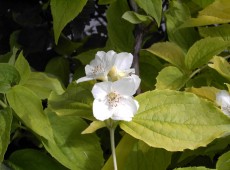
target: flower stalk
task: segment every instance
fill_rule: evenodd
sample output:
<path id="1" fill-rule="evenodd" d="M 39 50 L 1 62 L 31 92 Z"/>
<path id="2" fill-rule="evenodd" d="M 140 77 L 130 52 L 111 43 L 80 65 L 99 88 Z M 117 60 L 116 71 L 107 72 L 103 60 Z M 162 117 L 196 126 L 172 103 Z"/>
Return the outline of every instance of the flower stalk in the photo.
<path id="1" fill-rule="evenodd" d="M 117 170 L 117 165 L 116 154 L 115 145 L 115 141 L 114 137 L 115 129 L 114 127 L 110 127 L 109 129 L 110 133 L 110 138 L 111 148 L 113 160 L 114 170 Z"/>

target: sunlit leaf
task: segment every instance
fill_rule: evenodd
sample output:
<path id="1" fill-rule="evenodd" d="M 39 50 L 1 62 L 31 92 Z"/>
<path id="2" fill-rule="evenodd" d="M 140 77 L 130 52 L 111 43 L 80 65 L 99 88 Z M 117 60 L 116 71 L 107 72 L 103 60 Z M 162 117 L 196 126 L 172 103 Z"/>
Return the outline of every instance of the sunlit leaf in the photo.
<path id="1" fill-rule="evenodd" d="M 19 83 L 20 79 L 20 75 L 18 71 L 11 65 L 4 63 L 0 63 L 0 93 L 4 93 L 8 90 L 13 86 Z"/>
<path id="2" fill-rule="evenodd" d="M 137 24 L 145 22 L 151 22 L 152 20 L 152 18 L 151 17 L 146 15 L 142 15 L 132 11 L 129 11 L 125 12 L 122 16 L 122 18 L 128 21 L 133 24 Z"/>
<path id="3" fill-rule="evenodd" d="M 94 121 L 81 133 L 84 134 L 92 133 L 101 128 L 106 127 L 106 126 L 105 122 L 101 121 Z"/>
<path id="4" fill-rule="evenodd" d="M 159 26 L 161 22 L 162 6 L 162 0 L 135 0 L 139 7 L 140 7 L 149 15 L 153 17 L 156 21 L 158 25 Z"/>
<path id="5" fill-rule="evenodd" d="M 222 113 L 220 109 L 216 108 L 213 104 L 193 94 L 185 92 L 180 92 L 168 90 L 156 90 L 154 91 L 146 92 L 136 97 L 140 105 L 138 112 L 131 122 L 121 122 L 120 125 L 122 129 L 134 137 L 143 141 L 152 147 L 163 148 L 170 151 L 181 151 L 185 149 L 194 149 L 201 146 L 205 146 L 215 139 L 223 136 L 229 133 L 230 123 L 230 119 Z"/>
<path id="6" fill-rule="evenodd" d="M 45 99 L 49 97 L 50 93 L 53 91 L 57 93 L 57 94 L 61 94 L 64 93 L 64 90 L 62 85 L 60 81 L 56 78 L 50 76 L 45 73 L 41 72 L 32 72 L 30 75 L 29 79 L 27 81 L 23 86 L 24 86 L 31 90 L 38 95 L 41 99 Z"/>
<path id="7" fill-rule="evenodd" d="M 15 63 L 15 67 L 18 71 L 20 75 L 21 79 L 19 84 L 25 84 L 25 82 L 29 79 L 31 72 L 29 64 L 24 57 L 22 52 L 21 52 L 18 57 Z"/>
<path id="8" fill-rule="evenodd" d="M 51 139 L 52 133 L 52 132 L 49 127 L 50 125 L 48 121 L 47 117 L 43 111 L 42 101 L 38 98 L 36 94 L 24 86 L 18 85 L 10 89 L 6 94 L 10 107 L 12 107 L 16 114 L 25 125 L 35 133 L 47 139 Z"/>
<path id="9" fill-rule="evenodd" d="M 169 67 L 166 67 L 160 71 L 158 76 L 157 77 L 156 89 L 165 89 L 178 90 L 184 86 L 187 81 L 189 77 L 188 76 L 183 74 L 177 67 L 171 66 L 167 66 Z"/>
<path id="10" fill-rule="evenodd" d="M 230 42 L 226 41 L 225 41 L 221 38 L 217 37 L 211 38 L 212 37 L 207 37 L 196 42 L 189 50 L 185 58 L 185 64 L 187 68 L 191 70 L 199 67 L 205 64 L 214 56 L 218 54 L 224 50 L 229 46 L 230 46 Z"/>
<path id="11" fill-rule="evenodd" d="M 191 92 L 201 97 L 208 99 L 212 101 L 215 101 L 216 99 L 216 93 L 220 90 L 214 87 L 210 87 L 206 86 L 207 87 L 193 88 L 195 87 L 187 88 L 186 90 L 187 92 Z"/>
<path id="12" fill-rule="evenodd" d="M 209 64 L 208 66 L 214 69 L 220 74 L 227 79 L 230 80 L 230 65 L 225 59 L 221 57 L 215 56 L 212 61 L 213 63 L 214 64 Z"/>
<path id="13" fill-rule="evenodd" d="M 167 61 L 175 66 L 176 66 L 183 69 L 185 66 L 184 67 L 185 54 L 181 48 L 174 43 L 170 42 L 159 42 L 154 44 L 146 50 L 148 51 L 163 59 Z"/>
<path id="14" fill-rule="evenodd" d="M 177 168 L 172 170 L 214 170 L 216 169 L 212 169 L 204 167 L 188 167 L 184 168 Z"/>

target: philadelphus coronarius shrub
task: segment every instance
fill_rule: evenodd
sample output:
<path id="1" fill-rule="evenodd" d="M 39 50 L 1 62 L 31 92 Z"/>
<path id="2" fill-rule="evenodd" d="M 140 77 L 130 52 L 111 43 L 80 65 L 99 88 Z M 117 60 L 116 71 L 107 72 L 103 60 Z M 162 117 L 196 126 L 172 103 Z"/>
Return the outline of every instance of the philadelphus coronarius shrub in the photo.
<path id="1" fill-rule="evenodd" d="M 91 61 L 89 65 L 86 65 L 85 70 L 86 76 L 77 80 L 77 83 L 94 79 L 104 81 L 95 84 L 92 90 L 92 93 L 95 99 L 93 103 L 93 114 L 96 119 L 103 121 L 110 118 L 114 120 L 120 120 L 131 121 L 133 116 L 138 111 L 139 105 L 137 101 L 133 97 L 140 84 L 140 78 L 136 75 L 134 75 L 135 71 L 133 68 L 130 68 L 133 60 L 133 54 L 124 52 L 120 53 L 117 53 L 111 50 L 107 52 L 101 51 L 97 52 L 95 59 Z"/>

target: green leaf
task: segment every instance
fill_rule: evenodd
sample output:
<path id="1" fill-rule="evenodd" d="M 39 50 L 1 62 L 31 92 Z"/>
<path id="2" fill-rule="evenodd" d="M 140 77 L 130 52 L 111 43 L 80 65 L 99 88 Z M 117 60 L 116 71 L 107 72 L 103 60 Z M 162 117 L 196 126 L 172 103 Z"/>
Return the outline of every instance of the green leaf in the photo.
<path id="1" fill-rule="evenodd" d="M 199 96 L 210 100 L 211 101 L 215 102 L 216 98 L 216 93 L 220 90 L 214 87 L 207 87 L 209 86 L 204 87 L 206 86 L 198 88 L 190 87 L 192 88 L 187 88 L 186 91 L 189 92 L 193 93 Z"/>
<path id="2" fill-rule="evenodd" d="M 132 150 L 134 146 L 137 142 L 138 140 L 127 134 L 125 134 L 120 141 L 116 148 L 117 162 L 118 169 L 124 169 L 127 162 L 127 159 L 132 151 Z M 110 157 L 107 161 L 102 169 L 103 170 L 112 170 L 113 168 L 113 159 L 111 155 Z"/>
<path id="3" fill-rule="evenodd" d="M 126 170 L 141 170 L 139 169 L 148 170 L 155 170 L 153 169 L 160 170 L 166 170 L 167 168 L 171 163 L 171 157 L 172 153 L 167 151 L 163 149 L 149 147 L 148 145 L 141 141 L 138 141 L 134 147 L 132 151 L 128 156 L 128 157 L 126 165 Z"/>
<path id="4" fill-rule="evenodd" d="M 106 127 L 106 125 L 104 121 L 94 121 L 81 133 L 84 134 L 92 133 L 101 128 Z"/>
<path id="5" fill-rule="evenodd" d="M 126 11 L 122 16 L 122 18 L 133 24 L 139 24 L 145 22 L 151 22 L 152 20 L 152 18 L 151 17 L 146 15 L 142 15 L 132 11 Z"/>
<path id="6" fill-rule="evenodd" d="M 92 113 L 92 105 L 93 97 L 91 91 L 93 86 L 92 82 L 85 82 L 77 84 L 76 83 L 75 81 L 68 86 L 66 92 L 61 95 L 59 95 L 53 92 L 48 99 L 48 106 L 51 110 L 56 112 L 59 115 L 74 115 L 86 118 L 91 120 L 95 120 Z"/>
<path id="7" fill-rule="evenodd" d="M 174 43 L 172 42 L 159 42 L 154 44 L 146 50 L 153 54 L 167 61 L 173 65 L 178 67 L 182 69 L 184 69 L 185 68 L 184 63 L 185 58 L 185 54 L 181 48 Z"/>
<path id="8" fill-rule="evenodd" d="M 216 27 L 200 27 L 198 28 L 199 30 L 199 34 L 200 32 L 201 36 L 206 37 L 222 37 L 224 40 L 229 41 L 230 41 L 230 25 L 226 24 L 222 25 L 220 25 Z"/>
<path id="9" fill-rule="evenodd" d="M 34 170 L 68 170 L 51 157 L 48 155 L 42 152 L 36 150 L 30 149 L 25 149 L 21 150 L 18 150 L 12 153 L 9 158 L 8 161 L 10 161 L 10 164 L 13 164 L 14 168 L 17 167 L 17 169 L 29 170 L 33 169 Z"/>
<path id="10" fill-rule="evenodd" d="M 47 140 L 43 140 L 43 143 L 47 151 L 56 159 L 65 166 L 70 169 L 94 170 L 100 170 L 103 164 L 103 154 L 100 146 L 99 139 L 95 134 L 91 134 L 83 135 L 80 133 L 88 126 L 80 117 L 76 116 L 58 116 L 54 113 L 47 110 L 47 114 L 49 118 L 54 135 L 54 142 L 49 141 Z"/>
<path id="11" fill-rule="evenodd" d="M 215 70 L 224 77 L 229 80 L 230 80 L 230 64 L 225 59 L 221 57 L 215 56 L 212 61 L 213 61 L 213 64 L 209 64 L 207 65 Z"/>
<path id="12" fill-rule="evenodd" d="M 66 85 L 69 83 L 69 79 L 70 69 L 69 65 L 70 65 L 69 61 L 65 58 L 61 57 L 58 57 L 51 59 L 46 66 L 45 71 L 45 72 L 50 73 L 56 76 Z"/>
<path id="13" fill-rule="evenodd" d="M 185 51 L 187 51 L 190 47 L 195 42 L 199 39 L 199 35 L 195 29 L 193 28 L 178 29 L 179 26 L 190 18 L 191 16 L 189 9 L 186 5 L 181 2 L 175 1 L 170 1 L 169 8 L 165 13 L 166 21 L 166 26 L 167 30 L 168 38 L 171 42 L 175 42 L 177 44 Z"/>
<path id="14" fill-rule="evenodd" d="M 230 151 L 228 152 L 227 152 L 219 157 L 216 165 L 217 170 L 229 170 L 230 164 Z"/>
<path id="15" fill-rule="evenodd" d="M 184 168 L 177 168 L 173 170 L 214 170 L 216 169 L 211 169 L 204 167 L 188 167 Z"/>
<path id="16" fill-rule="evenodd" d="M 0 110 L 0 161 L 1 163 L 4 159 L 5 152 L 7 151 L 7 148 L 10 142 L 10 136 L 12 120 L 13 116 L 12 117 L 11 109 L 9 108 L 7 108 L 3 110 Z"/>
<path id="17" fill-rule="evenodd" d="M 162 8 L 162 0 L 135 0 L 139 7 L 141 7 L 147 14 L 151 16 L 155 19 L 157 24 L 158 24 L 159 27 L 161 22 Z"/>
<path id="18" fill-rule="evenodd" d="M 211 4 L 198 13 L 199 14 L 197 18 L 192 18 L 183 23 L 180 27 L 187 27 L 202 26 L 207 25 L 218 24 L 229 23 L 230 21 L 230 16 L 229 11 L 230 1 L 226 0 L 215 0 L 214 3 Z"/>
<path id="19" fill-rule="evenodd" d="M 197 0 L 191 0 L 198 5 L 203 8 L 207 6 L 208 5 L 209 5 L 215 1 L 216 0 L 201 0 L 203 1 Z"/>
<path id="20" fill-rule="evenodd" d="M 29 79 L 31 72 L 29 64 L 25 58 L 24 59 L 23 52 L 21 52 L 18 57 L 15 63 L 15 67 L 18 71 L 20 75 L 21 79 L 19 83 L 19 84 L 23 85 L 21 84 L 25 84 L 28 79 Z"/>
<path id="21" fill-rule="evenodd" d="M 69 0 L 65 1 L 55 0 L 51 0 L 51 9 L 53 20 L 53 25 L 55 42 L 57 45 L 59 37 L 63 29 L 67 24 L 69 22 L 72 20 L 81 12 L 87 1 L 88 0 Z"/>
<path id="22" fill-rule="evenodd" d="M 43 111 L 42 101 L 38 98 L 36 94 L 27 88 L 23 86 L 19 85 L 12 87 L 7 93 L 6 95 L 10 106 L 12 107 L 16 114 L 25 125 L 35 133 L 47 139 L 48 140 L 52 137 L 52 132 L 49 127 L 50 125 L 48 121 L 47 117 Z"/>
<path id="23" fill-rule="evenodd" d="M 215 139 L 224 136 L 229 132 L 230 124 L 230 119 L 211 103 L 190 93 L 167 90 L 156 90 L 154 91 L 146 92 L 136 97 L 136 99 L 139 103 L 140 107 L 137 114 L 136 114 L 131 122 L 121 122 L 120 127 L 126 132 L 134 137 L 143 141 L 152 147 L 163 148 L 170 151 L 181 151 L 185 149 L 194 149 L 201 146 L 205 146 Z"/>
<path id="24" fill-rule="evenodd" d="M 16 69 L 11 65 L 4 63 L 0 63 L 0 93 L 4 93 L 8 90 L 13 86 L 19 83 L 20 79 L 20 75 Z"/>
<path id="25" fill-rule="evenodd" d="M 185 84 L 189 78 L 188 76 L 183 74 L 177 67 L 171 66 L 167 66 L 169 67 L 166 67 L 160 71 L 158 76 L 157 77 L 156 89 L 161 89 L 161 90 L 165 89 L 178 90 L 182 88 Z"/>
<path id="26" fill-rule="evenodd" d="M 205 64 L 216 55 L 223 51 L 224 50 L 229 46 L 230 46 L 230 42 L 226 41 L 225 42 L 222 38 L 216 37 L 212 38 L 210 37 L 206 37 L 208 38 L 200 39 L 202 40 L 196 42 L 189 50 L 185 58 L 185 63 L 186 67 L 190 70 L 192 70 L 201 66 Z"/>
<path id="27" fill-rule="evenodd" d="M 58 79 L 50 76 L 44 73 L 40 72 L 32 72 L 30 75 L 29 79 L 27 81 L 23 86 L 24 86 L 31 90 L 35 93 L 41 98 L 39 99 L 44 99 L 48 98 L 51 92 L 53 91 L 57 93 L 57 94 L 61 94 L 64 93 L 64 90 L 62 85 Z"/>
<path id="28" fill-rule="evenodd" d="M 108 35 L 110 43 L 111 43 L 111 47 L 117 51 L 123 51 L 130 52 L 133 50 L 134 42 L 134 37 L 132 31 L 133 33 L 134 26 L 130 23 L 121 18 L 124 13 L 129 10 L 129 5 L 128 7 L 127 1 L 123 1 L 119 0 L 111 4 L 108 9 L 106 15 L 108 22 L 107 27 L 108 31 Z"/>

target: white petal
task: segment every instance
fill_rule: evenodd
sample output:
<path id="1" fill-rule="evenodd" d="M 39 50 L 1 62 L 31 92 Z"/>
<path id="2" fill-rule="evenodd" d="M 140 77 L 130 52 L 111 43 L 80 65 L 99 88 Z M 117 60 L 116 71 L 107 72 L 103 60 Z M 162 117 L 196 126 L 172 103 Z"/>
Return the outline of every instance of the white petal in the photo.
<path id="1" fill-rule="evenodd" d="M 99 99 L 103 100 L 111 90 L 111 88 L 112 82 L 100 82 L 102 83 L 97 83 L 93 86 L 92 93 L 95 99 Z"/>
<path id="2" fill-rule="evenodd" d="M 91 77 L 84 76 L 86 77 L 78 78 L 80 79 L 76 80 L 76 83 L 78 83 L 86 81 L 93 80 L 93 78 Z"/>
<path id="3" fill-rule="evenodd" d="M 107 104 L 103 101 L 95 99 L 93 103 L 93 114 L 96 119 L 99 120 L 103 121 L 110 118 L 112 115 L 112 111 L 111 113 L 108 109 L 108 105 L 105 105 Z"/>
<path id="4" fill-rule="evenodd" d="M 122 95 L 131 96 L 135 94 L 137 89 L 139 86 L 140 82 L 140 78 L 138 76 L 134 75 L 132 76 L 126 77 L 119 80 L 113 83 L 112 88 L 115 91 Z"/>
<path id="5" fill-rule="evenodd" d="M 228 92 L 224 90 L 222 90 L 218 93 L 217 93 L 216 97 L 216 101 L 218 105 L 223 106 L 229 105 L 230 107 L 230 96 Z"/>
<path id="6" fill-rule="evenodd" d="M 105 57 L 106 53 L 103 51 L 98 51 L 96 54 L 95 58 L 100 58 L 101 60 Z"/>
<path id="7" fill-rule="evenodd" d="M 93 71 L 94 67 L 90 65 L 86 65 L 85 68 L 85 74 L 88 75 L 92 75 L 93 74 L 92 69 Z"/>
<path id="8" fill-rule="evenodd" d="M 113 114 L 111 118 L 114 120 L 120 120 L 131 121 L 132 119 L 132 118 L 137 111 L 138 109 L 137 105 L 135 101 L 132 97 L 126 97 L 128 98 L 123 98 L 117 106 L 118 107 L 116 107 L 112 110 Z"/>
<path id="9" fill-rule="evenodd" d="M 116 58 L 115 63 L 114 65 L 116 66 L 118 70 L 126 70 L 130 68 L 132 64 L 133 60 L 133 55 L 131 53 L 121 52 L 123 53 L 119 53 L 115 55 Z"/>

